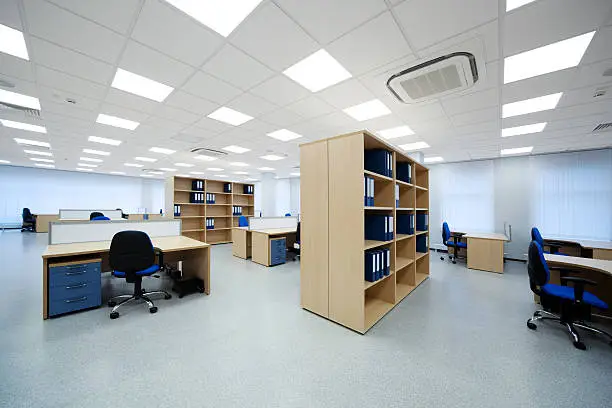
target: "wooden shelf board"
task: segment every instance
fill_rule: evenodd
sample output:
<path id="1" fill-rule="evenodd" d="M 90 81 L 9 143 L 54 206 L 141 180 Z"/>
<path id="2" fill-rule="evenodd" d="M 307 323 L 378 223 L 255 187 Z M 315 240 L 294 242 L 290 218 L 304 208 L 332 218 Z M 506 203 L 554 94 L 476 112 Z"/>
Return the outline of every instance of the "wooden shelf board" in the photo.
<path id="1" fill-rule="evenodd" d="M 416 286 L 417 286 L 428 278 L 429 276 L 428 274 L 420 273 L 417 272 L 416 275 Z"/>
<path id="2" fill-rule="evenodd" d="M 385 176 L 368 170 L 364 170 L 364 174 L 372 177 L 375 179 L 377 179 L 383 181 L 392 181 L 394 180 L 390 177 Z"/>
<path id="3" fill-rule="evenodd" d="M 429 211 L 429 209 L 427 208 L 416 208 L 417 211 Z"/>
<path id="4" fill-rule="evenodd" d="M 397 281 L 396 288 L 396 295 L 398 300 L 397 301 L 398 303 L 402 300 L 416 288 L 416 286 L 414 286 L 398 282 Z"/>
<path id="5" fill-rule="evenodd" d="M 366 297 L 365 302 L 365 319 L 364 326 L 366 331 L 373 326 L 377 322 L 388 312 L 394 307 L 394 304 L 386 302 L 380 299 L 376 298 Z"/>
<path id="6" fill-rule="evenodd" d="M 415 185 L 416 188 L 421 190 L 426 191 L 429 189 L 418 185 Z"/>
<path id="7" fill-rule="evenodd" d="M 416 260 L 418 260 L 428 255 L 429 254 L 428 252 L 426 253 L 417 252 L 416 255 Z"/>
<path id="8" fill-rule="evenodd" d="M 416 235 L 426 234 L 430 231 L 426 230 L 428 231 L 416 231 Z"/>
<path id="9" fill-rule="evenodd" d="M 206 218 L 206 216 L 199 216 L 201 215 L 194 216 L 190 216 L 184 215 L 186 216 L 175 216 L 174 218 L 184 219 L 187 218 Z"/>
<path id="10" fill-rule="evenodd" d="M 411 235 L 407 234 L 397 234 L 396 237 L 396 241 L 398 241 L 409 238 L 414 237 L 414 234 Z"/>
<path id="11" fill-rule="evenodd" d="M 214 194 L 228 195 L 231 195 L 232 193 L 223 192 L 215 191 L 211 191 L 207 190 L 204 192 Z"/>
<path id="12" fill-rule="evenodd" d="M 222 203 L 218 204 L 205 204 L 208 206 L 230 206 L 233 204 L 229 203 Z"/>
<path id="13" fill-rule="evenodd" d="M 173 204 L 180 205 L 190 205 L 203 206 L 207 204 L 202 203 L 180 203 L 176 202 Z"/>
<path id="14" fill-rule="evenodd" d="M 401 184 L 399 185 L 410 187 L 414 187 L 414 185 L 398 179 L 396 179 L 396 183 Z"/>
<path id="15" fill-rule="evenodd" d="M 253 197 L 254 195 L 255 194 L 251 194 L 237 193 L 233 193 L 233 195 L 242 196 L 248 196 Z"/>
<path id="16" fill-rule="evenodd" d="M 198 232 L 205 231 L 205 229 L 184 229 L 180 232 Z"/>
<path id="17" fill-rule="evenodd" d="M 404 207 L 399 207 L 401 208 L 396 208 L 397 211 L 412 211 L 416 210 L 414 208 Z"/>
<path id="18" fill-rule="evenodd" d="M 415 260 L 411 258 L 398 256 L 396 257 L 395 270 L 397 271 L 401 270 L 403 268 L 412 264 Z"/>
<path id="19" fill-rule="evenodd" d="M 175 192 L 192 192 L 203 193 L 206 191 L 200 190 L 195 190 L 179 189 L 174 189 Z"/>
<path id="20" fill-rule="evenodd" d="M 391 207 L 380 207 L 366 206 L 365 205 L 364 210 L 381 210 L 379 211 L 393 210 L 393 208 Z"/>
<path id="21" fill-rule="evenodd" d="M 230 227 L 223 227 L 219 228 L 208 229 L 205 231 L 209 232 L 220 231 L 229 230 L 233 229 Z"/>
<path id="22" fill-rule="evenodd" d="M 384 281 L 388 278 L 393 275 L 393 274 L 392 270 L 391 273 L 388 275 L 374 282 L 369 282 L 364 280 L 364 290 L 366 290 L 373 286 L 374 286 Z"/>
<path id="23" fill-rule="evenodd" d="M 366 250 L 380 246 L 392 243 L 394 241 L 388 241 L 368 240 L 364 240 L 364 250 Z"/>
<path id="24" fill-rule="evenodd" d="M 229 240 L 212 241 L 211 241 L 207 239 L 206 243 L 211 244 L 221 244 L 230 243 L 233 241 Z"/>
<path id="25" fill-rule="evenodd" d="M 207 215 L 206 218 L 231 218 L 231 216 L 225 215 Z"/>

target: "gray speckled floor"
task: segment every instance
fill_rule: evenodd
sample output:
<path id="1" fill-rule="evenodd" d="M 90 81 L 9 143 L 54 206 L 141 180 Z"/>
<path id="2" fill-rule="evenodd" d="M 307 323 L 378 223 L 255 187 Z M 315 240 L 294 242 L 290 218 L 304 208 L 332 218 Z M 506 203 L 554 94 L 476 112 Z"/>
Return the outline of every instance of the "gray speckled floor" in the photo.
<path id="1" fill-rule="evenodd" d="M 229 244 L 212 248 L 212 295 L 158 301 L 159 312 L 151 316 L 145 306 L 128 308 L 119 320 L 110 321 L 107 307 L 43 322 L 41 318 L 41 254 L 48 235 L 0 231 L 0 406 L 7 407 L 287 407 L 562 407 L 570 406 L 603 407 L 612 405 L 612 349 L 603 340 L 585 335 L 588 352 L 575 351 L 561 327 L 543 324 L 537 332 L 528 331 L 524 323 L 534 309 L 523 263 L 507 263 L 507 274 L 499 275 L 467 270 L 464 265 L 452 265 L 432 257 L 432 277 L 364 336 L 359 335 L 299 308 L 299 263 L 267 268 L 232 257 Z M 124 289 L 118 280 L 104 276 L 105 294 L 120 292 Z M 147 288 L 169 284 L 163 280 L 154 280 Z"/>

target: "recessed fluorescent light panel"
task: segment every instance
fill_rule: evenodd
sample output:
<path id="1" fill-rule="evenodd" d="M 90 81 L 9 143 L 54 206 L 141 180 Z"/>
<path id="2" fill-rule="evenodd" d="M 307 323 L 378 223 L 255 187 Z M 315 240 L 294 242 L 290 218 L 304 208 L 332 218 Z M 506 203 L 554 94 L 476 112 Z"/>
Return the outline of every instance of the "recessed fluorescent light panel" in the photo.
<path id="1" fill-rule="evenodd" d="M 27 49 L 23 34 L 19 31 L 4 25 L 0 24 L 0 52 L 8 54 L 25 60 L 29 60 L 28 52 Z"/>
<path id="2" fill-rule="evenodd" d="M 149 174 L 142 174 L 139 176 L 144 177 L 153 177 L 153 175 Z"/>
<path id="3" fill-rule="evenodd" d="M 168 155 L 172 154 L 176 152 L 177 151 L 165 148 L 153 147 L 148 150 L 155 153 L 167 154 Z"/>
<path id="4" fill-rule="evenodd" d="M 502 117 L 505 118 L 517 116 L 526 114 L 554 109 L 557 105 L 563 93 L 552 94 L 543 96 L 520 101 L 504 104 L 502 108 Z"/>
<path id="5" fill-rule="evenodd" d="M 197 175 L 202 175 L 206 173 L 199 171 L 193 171 L 191 172 L 190 173 L 190 174 Z"/>
<path id="6" fill-rule="evenodd" d="M 96 165 L 85 163 L 78 163 L 77 166 L 85 167 L 89 167 L 94 168 L 98 167 L 98 165 Z"/>
<path id="7" fill-rule="evenodd" d="M 207 168 L 207 170 L 211 171 L 215 171 L 220 172 L 225 170 L 221 168 Z"/>
<path id="8" fill-rule="evenodd" d="M 284 159 L 284 157 L 276 155 L 271 154 L 269 155 L 262 156 L 259 158 L 266 160 L 272 161 L 276 161 Z"/>
<path id="9" fill-rule="evenodd" d="M 193 164 L 181 163 L 174 163 L 175 166 L 180 167 L 194 167 L 194 165 Z"/>
<path id="10" fill-rule="evenodd" d="M 325 50 L 321 49 L 287 69 L 283 73 L 296 82 L 313 92 L 317 92 L 352 77 L 352 75 L 335 59 Z"/>
<path id="11" fill-rule="evenodd" d="M 83 153 L 91 154 L 96 155 L 105 156 L 109 156 L 110 154 L 110 152 L 96 150 L 90 149 L 83 149 Z"/>
<path id="12" fill-rule="evenodd" d="M 428 157 L 424 158 L 424 163 L 428 164 L 431 163 L 436 163 L 444 161 L 443 157 L 437 156 L 433 157 Z"/>
<path id="13" fill-rule="evenodd" d="M 228 177 L 227 175 L 223 174 L 216 174 L 213 176 L 218 177 L 224 178 Z"/>
<path id="14" fill-rule="evenodd" d="M 207 116 L 210 118 L 225 123 L 235 126 L 238 126 L 247 122 L 253 119 L 253 117 L 242 113 L 227 107 L 221 107 Z"/>
<path id="15" fill-rule="evenodd" d="M 245 167 L 250 166 L 246 163 L 242 162 L 230 162 L 229 164 L 233 166 L 240 167 Z"/>
<path id="16" fill-rule="evenodd" d="M 5 160 L 0 160 L 0 164 L 9 164 L 12 162 Z"/>
<path id="17" fill-rule="evenodd" d="M 504 82 L 505 84 L 565 69 L 577 66 L 580 62 L 594 35 L 595 31 L 538 48 L 505 58 L 504 63 Z"/>
<path id="18" fill-rule="evenodd" d="M 515 148 L 503 149 L 501 151 L 501 155 L 513 155 L 520 154 L 531 153 L 533 149 L 533 145 L 528 147 Z"/>
<path id="19" fill-rule="evenodd" d="M 127 174 L 125 172 L 117 171 L 112 171 L 114 172 L 110 172 L 110 174 L 117 175 L 123 175 Z"/>
<path id="20" fill-rule="evenodd" d="M 174 168 L 173 168 L 160 168 L 160 170 L 168 172 L 173 172 L 178 170 Z"/>
<path id="21" fill-rule="evenodd" d="M 135 157 L 134 160 L 146 162 L 156 162 L 157 160 L 157 159 L 145 157 Z"/>
<path id="22" fill-rule="evenodd" d="M 382 138 L 387 139 L 392 139 L 415 134 L 413 130 L 408 126 L 401 126 L 378 131 L 378 133 Z"/>
<path id="23" fill-rule="evenodd" d="M 273 171 L 276 169 L 269 167 L 261 167 L 259 168 L 258 169 L 258 170 L 263 171 Z"/>
<path id="24" fill-rule="evenodd" d="M 50 157 L 54 155 L 50 152 L 46 152 L 31 150 L 26 150 L 28 149 L 24 150 L 25 153 L 34 155 L 45 156 Z"/>
<path id="25" fill-rule="evenodd" d="M 521 126 L 502 129 L 502 137 L 508 137 L 522 135 L 542 132 L 546 126 L 547 122 L 542 122 L 544 123 L 539 123 Z"/>
<path id="26" fill-rule="evenodd" d="M 149 174 L 158 175 L 162 175 L 165 174 L 161 171 L 149 171 Z"/>
<path id="27" fill-rule="evenodd" d="M 115 146 L 121 145 L 122 141 L 118 140 L 100 137 L 94 136 L 88 136 L 88 141 L 97 143 L 110 145 Z"/>
<path id="28" fill-rule="evenodd" d="M 431 147 L 425 142 L 420 141 L 422 142 L 417 142 L 401 145 L 399 147 L 406 151 L 411 151 L 423 149 Z"/>
<path id="29" fill-rule="evenodd" d="M 391 112 L 379 99 L 375 99 L 370 101 L 357 105 L 344 109 L 344 112 L 358 121 L 363 121 L 391 114 Z"/>
<path id="30" fill-rule="evenodd" d="M 248 177 L 244 179 L 247 181 L 257 181 L 257 180 L 256 178 Z"/>
<path id="31" fill-rule="evenodd" d="M 40 103 L 38 98 L 33 97 L 21 94 L 0 89 L 0 102 L 3 102 L 9 104 L 32 109 L 39 110 L 41 109 Z"/>
<path id="32" fill-rule="evenodd" d="M 32 140 L 18 138 L 14 138 L 15 142 L 22 145 L 27 145 L 51 148 L 50 144 L 48 142 L 44 142 Z"/>
<path id="33" fill-rule="evenodd" d="M 242 175 L 247 175 L 250 173 L 243 171 L 236 171 L 234 172 L 233 173 L 233 174 Z"/>
<path id="34" fill-rule="evenodd" d="M 212 161 L 217 160 L 217 158 L 209 156 L 203 155 L 196 155 L 195 158 L 196 159 L 203 161 Z"/>
<path id="35" fill-rule="evenodd" d="M 221 35 L 226 37 L 255 9 L 262 0 L 244 0 L 238 1 L 216 0 L 165 0 L 170 4 Z"/>
<path id="36" fill-rule="evenodd" d="M 94 169 L 86 168 L 81 168 L 77 167 L 76 170 L 79 171 L 92 172 L 93 170 Z"/>
<path id="37" fill-rule="evenodd" d="M 131 163 L 124 163 L 125 166 L 129 167 L 133 167 L 140 168 L 145 166 L 141 164 Z"/>
<path id="38" fill-rule="evenodd" d="M 174 88 L 134 73 L 118 68 L 115 76 L 111 85 L 114 88 L 143 97 L 149 99 L 159 102 L 163 102 L 174 89 Z"/>
<path id="39" fill-rule="evenodd" d="M 38 158 L 30 158 L 30 160 L 38 162 L 54 163 L 54 160 L 50 159 Z"/>
<path id="40" fill-rule="evenodd" d="M 52 164 L 46 164 L 36 163 L 35 166 L 46 168 L 54 168 L 56 167 Z"/>
<path id="41" fill-rule="evenodd" d="M 241 154 L 250 151 L 250 149 L 234 145 L 230 145 L 223 148 L 223 150 L 225 150 L 234 153 Z"/>
<path id="42" fill-rule="evenodd" d="M 303 137 L 302 136 L 302 135 L 296 133 L 288 130 L 286 129 L 281 129 L 267 134 L 267 136 L 274 138 L 281 141 L 288 141 Z"/>
<path id="43" fill-rule="evenodd" d="M 510 11 L 517 8 L 521 7 L 524 5 L 534 2 L 536 0 L 506 0 L 506 12 Z"/>
<path id="44" fill-rule="evenodd" d="M 3 126 L 16 129 L 35 132 L 40 133 L 47 133 L 46 128 L 42 126 L 35 125 L 19 122 L 8 120 L 0 119 L 0 122 Z"/>
<path id="45" fill-rule="evenodd" d="M 300 174 L 299 172 L 294 172 L 289 174 L 292 176 L 298 176 L 299 178 Z"/>
<path id="46" fill-rule="evenodd" d="M 99 114 L 96 121 L 98 123 L 111 126 L 125 129 L 130 130 L 135 130 L 139 126 L 139 122 L 129 120 L 105 114 Z"/>
<path id="47" fill-rule="evenodd" d="M 79 161 L 84 161 L 89 162 L 100 163 L 104 161 L 100 159 L 98 159 L 86 157 L 81 157 L 80 156 Z"/>

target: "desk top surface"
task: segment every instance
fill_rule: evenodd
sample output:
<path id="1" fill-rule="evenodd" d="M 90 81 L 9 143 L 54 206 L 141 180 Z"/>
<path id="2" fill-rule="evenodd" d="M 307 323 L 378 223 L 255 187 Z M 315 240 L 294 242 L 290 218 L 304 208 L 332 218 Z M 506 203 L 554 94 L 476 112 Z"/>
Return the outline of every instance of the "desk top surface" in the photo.
<path id="1" fill-rule="evenodd" d="M 109 251 L 111 241 L 96 241 L 90 242 L 63 244 L 48 245 L 42 256 L 44 258 L 96 253 Z M 151 239 L 154 247 L 158 248 L 163 252 L 173 252 L 190 249 L 205 248 L 211 245 L 185 236 L 170 236 L 168 237 L 157 237 Z"/>
<path id="2" fill-rule="evenodd" d="M 570 238 L 552 237 L 548 236 L 543 239 L 546 240 L 551 240 L 570 243 L 573 244 L 578 244 L 584 248 L 593 249 L 601 249 L 612 250 L 612 241 L 601 241 L 589 240 Z"/>
<path id="3" fill-rule="evenodd" d="M 506 236 L 506 235 L 498 233 L 472 233 L 468 232 L 462 237 L 465 238 L 469 238 L 484 239 L 495 240 L 506 241 L 510 240 Z"/>
<path id="4" fill-rule="evenodd" d="M 255 230 L 251 230 L 251 232 L 262 233 L 262 234 L 271 235 L 284 235 L 292 233 L 296 233 L 297 230 L 293 228 L 280 228 L 278 229 L 273 229 Z"/>
<path id="5" fill-rule="evenodd" d="M 550 254 L 544 254 L 546 261 L 552 265 L 550 266 L 558 266 L 575 267 L 592 270 L 604 273 L 612 276 L 612 261 L 595 259 L 578 257 L 566 256 Z"/>

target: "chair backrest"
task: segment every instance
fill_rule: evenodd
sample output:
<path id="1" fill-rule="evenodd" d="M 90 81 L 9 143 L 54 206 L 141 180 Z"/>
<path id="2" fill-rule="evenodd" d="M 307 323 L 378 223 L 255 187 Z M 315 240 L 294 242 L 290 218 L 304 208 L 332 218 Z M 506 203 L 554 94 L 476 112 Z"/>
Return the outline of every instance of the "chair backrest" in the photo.
<path id="1" fill-rule="evenodd" d="M 149 237 L 145 232 L 139 231 L 122 231 L 115 234 L 111 242 L 109 257 L 109 263 L 111 268 L 115 271 L 125 272 L 128 277 L 133 277 L 136 272 L 144 270 L 155 264 L 155 252 L 151 241 Z"/>
<path id="2" fill-rule="evenodd" d="M 444 243 L 448 241 L 450 239 L 451 235 L 450 229 L 447 223 L 448 222 L 443 222 L 442 227 L 442 235 L 443 241 Z"/>
<path id="3" fill-rule="evenodd" d="M 537 227 L 533 227 L 531 230 L 531 235 L 532 241 L 536 241 L 540 247 L 543 247 L 544 245 L 543 237 L 542 237 L 538 228 Z"/>
<path id="4" fill-rule="evenodd" d="M 286 213 L 285 216 L 285 217 L 289 217 L 292 215 L 290 213 Z"/>
<path id="5" fill-rule="evenodd" d="M 248 221 L 246 217 L 244 216 L 240 216 L 238 222 L 239 222 L 238 226 L 240 227 L 244 227 L 248 226 Z"/>
<path id="6" fill-rule="evenodd" d="M 549 282 L 550 276 L 550 272 L 541 246 L 534 240 L 530 243 L 528 251 L 528 263 L 527 265 L 531 289 L 535 294 L 540 294 L 538 287 L 544 285 Z"/>
<path id="7" fill-rule="evenodd" d="M 29 208 L 23 208 L 22 213 L 22 219 L 25 220 L 31 218 L 32 216 L 31 212 Z"/>
<path id="8" fill-rule="evenodd" d="M 90 220 L 93 220 L 94 218 L 104 216 L 104 214 L 100 212 L 94 212 L 90 213 Z"/>
<path id="9" fill-rule="evenodd" d="M 296 242 L 301 243 L 301 222 L 298 222 L 296 232 Z"/>
<path id="10" fill-rule="evenodd" d="M 103 216 L 98 216 L 90 220 L 91 221 L 98 221 L 109 220 L 111 219 L 107 217 L 102 215 Z"/>

